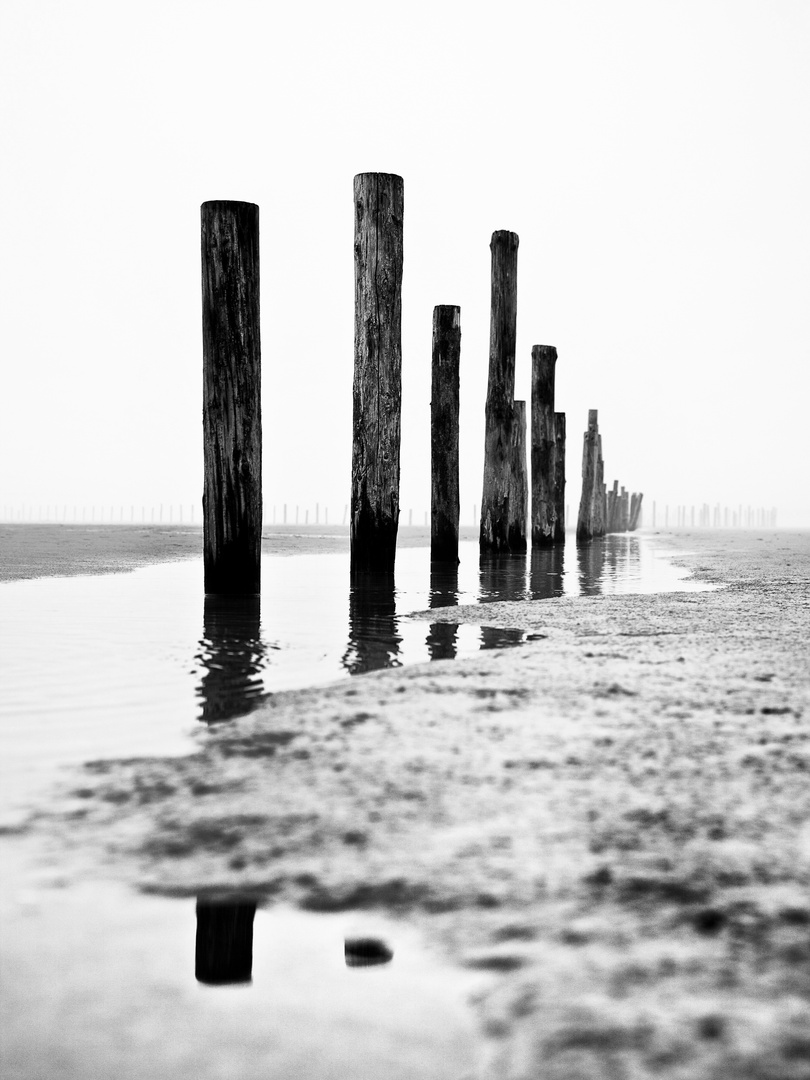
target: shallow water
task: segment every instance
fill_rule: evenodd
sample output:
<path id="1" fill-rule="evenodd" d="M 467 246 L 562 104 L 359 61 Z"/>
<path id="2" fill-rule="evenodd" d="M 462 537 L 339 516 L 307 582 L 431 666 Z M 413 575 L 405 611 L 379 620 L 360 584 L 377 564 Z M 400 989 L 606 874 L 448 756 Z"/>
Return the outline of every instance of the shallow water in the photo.
<path id="1" fill-rule="evenodd" d="M 680 572 L 647 541 L 637 536 L 614 536 L 583 547 L 479 560 L 476 542 L 462 543 L 459 568 L 431 568 L 428 548 L 411 547 L 398 551 L 395 581 L 372 579 L 350 588 L 346 552 L 264 557 L 261 602 L 203 597 L 201 559 L 159 563 L 124 573 L 11 581 L 0 584 L 0 736 L 3 748 L 3 780 L 0 810 L 6 812 L 51 779 L 56 766 L 98 758 L 188 753 L 199 722 L 214 723 L 244 713 L 275 691 L 316 684 L 384 667 L 472 655 L 480 650 L 519 644 L 527 638 L 523 631 L 486 627 L 486 602 L 690 588 Z M 409 611 L 476 603 L 482 607 L 480 627 L 408 620 Z"/>
<path id="2" fill-rule="evenodd" d="M 167 1077 L 177 1080 L 220 1080 L 224 1077 L 259 1077 L 329 1080 L 334 1077 L 403 1080 L 457 1080 L 473 1062 L 478 1042 L 465 998 L 481 977 L 449 966 L 428 951 L 412 926 L 374 913 L 310 914 L 283 907 L 256 908 L 243 901 L 239 906 L 242 934 L 227 933 L 237 907 L 135 894 L 120 884 L 90 881 L 63 889 L 57 877 L 25 892 L 10 888 L 5 876 L 0 914 L 8 932 L 3 943 L 2 1070 L 8 1080 Z M 373 936 L 387 943 L 394 957 L 382 966 L 351 967 L 346 964 L 344 941 L 358 934 Z M 211 911 L 219 933 L 210 934 Z M 211 956 L 219 967 L 212 980 Z"/>
<path id="3" fill-rule="evenodd" d="M 411 1080 L 472 1075 L 482 1045 L 464 1001 L 482 976 L 450 967 L 428 951 L 410 926 L 366 912 L 319 916 L 271 907 L 254 910 L 249 897 L 234 897 L 212 915 L 207 898 L 168 899 L 142 895 L 109 882 L 66 884 L 56 866 L 26 885 L 7 860 L 1 912 L 4 929 L 3 1051 L 5 1074 L 13 1078 L 170 1075 L 180 1080 L 251 1076 Z M 187 753 L 209 724 L 224 721 L 260 703 L 267 693 L 402 664 L 467 655 L 525 641 L 525 632 L 486 626 L 487 602 L 690 588 L 675 568 L 640 537 L 613 537 L 583 548 L 479 561 L 476 543 L 462 545 L 459 570 L 431 568 L 426 547 L 400 550 L 395 581 L 365 581 L 350 590 L 346 552 L 265 557 L 262 602 L 203 598 L 201 561 L 166 562 L 125 573 L 16 581 L 0 585 L 0 706 L 4 760 L 3 807 L 11 823 L 14 806 L 28 803 L 51 782 L 57 767 L 94 758 Z M 359 968 L 346 965 L 345 937 L 378 937 L 394 950 L 390 963 Z M 408 620 L 408 612 L 465 604 L 481 605 L 480 626 Z"/>

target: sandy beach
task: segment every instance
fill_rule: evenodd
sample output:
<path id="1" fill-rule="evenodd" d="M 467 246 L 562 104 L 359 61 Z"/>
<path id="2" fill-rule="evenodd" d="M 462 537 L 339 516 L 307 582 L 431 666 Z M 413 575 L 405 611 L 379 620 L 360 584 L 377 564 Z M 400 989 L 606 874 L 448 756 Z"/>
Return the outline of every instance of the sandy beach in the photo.
<path id="1" fill-rule="evenodd" d="M 316 912 L 367 911 L 404 917 L 450 965 L 482 977 L 470 1004 L 475 1025 L 474 1066 L 460 1066 L 458 1075 L 496 1080 L 657 1077 L 792 1080 L 810 1077 L 810 663 L 810 533 L 660 534 L 657 542 L 715 591 L 488 604 L 488 624 L 532 631 L 527 644 L 466 659 L 374 672 L 325 687 L 280 693 L 247 717 L 200 733 L 197 753 L 187 757 L 89 763 L 3 841 L 29 893 L 99 878 L 165 897 L 254 898 Z M 415 615 L 432 623 L 480 621 L 480 610 L 458 607 Z M 15 959 L 14 917 L 7 949 Z"/>

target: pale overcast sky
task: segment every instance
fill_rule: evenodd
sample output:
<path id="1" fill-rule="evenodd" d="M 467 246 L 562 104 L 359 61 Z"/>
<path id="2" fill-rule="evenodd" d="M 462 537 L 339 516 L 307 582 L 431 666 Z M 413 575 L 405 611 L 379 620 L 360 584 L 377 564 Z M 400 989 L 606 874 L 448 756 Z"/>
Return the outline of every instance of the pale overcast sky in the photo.
<path id="1" fill-rule="evenodd" d="M 652 502 L 778 506 L 782 523 L 810 523 L 807 417 L 810 383 L 810 5 L 804 0 L 574 0 L 478 6 L 467 3 L 214 3 L 4 0 L 0 9 L 2 392 L 0 396 L 0 505 L 33 506 L 199 504 L 202 480 L 199 205 L 207 199 L 245 199 L 261 207 L 261 239 L 265 522 L 275 506 L 328 507 L 333 522 L 349 500 L 353 339 L 353 175 L 362 171 L 398 172 L 405 180 L 402 509 L 420 520 L 428 507 L 431 317 L 434 304 L 460 304 L 462 314 L 462 521 L 470 521 L 481 494 L 489 315 L 490 235 L 497 228 L 519 233 L 517 397 L 529 397 L 531 345 L 557 346 L 557 407 L 569 417 L 568 503 L 579 501 L 581 440 L 589 408 L 598 408 L 608 482 L 616 478 Z"/>

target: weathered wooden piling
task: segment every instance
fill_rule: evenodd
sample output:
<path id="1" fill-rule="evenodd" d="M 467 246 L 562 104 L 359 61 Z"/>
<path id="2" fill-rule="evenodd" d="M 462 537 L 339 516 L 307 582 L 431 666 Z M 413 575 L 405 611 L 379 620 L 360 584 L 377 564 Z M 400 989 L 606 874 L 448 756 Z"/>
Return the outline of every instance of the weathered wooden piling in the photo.
<path id="1" fill-rule="evenodd" d="M 551 546 L 555 541 L 555 464 L 556 448 L 554 404 L 557 351 L 553 346 L 534 345 L 532 351 L 531 414 L 531 533 L 533 546 Z"/>
<path id="2" fill-rule="evenodd" d="M 629 531 L 636 531 L 640 522 L 643 493 L 634 493 L 632 497 L 632 502 L 628 527 Z"/>
<path id="3" fill-rule="evenodd" d="M 618 531 L 619 494 L 618 487 L 618 481 L 614 480 L 612 489 L 607 496 L 607 515 L 606 532 L 610 533 Z"/>
<path id="4" fill-rule="evenodd" d="M 630 494 L 622 485 L 620 495 L 620 504 L 619 531 L 626 532 L 629 526 L 629 506 Z"/>
<path id="5" fill-rule="evenodd" d="M 364 173 L 354 177 L 355 230 L 354 235 L 355 271 L 355 308 L 352 477 L 350 535 L 352 572 L 364 570 L 394 571 L 399 511 L 401 407 L 401 292 L 403 265 L 403 231 L 404 185 L 401 176 L 382 173 Z"/>
<path id="6" fill-rule="evenodd" d="M 555 445 L 554 474 L 554 543 L 565 543 L 566 516 L 565 511 L 565 457 L 566 435 L 566 414 L 561 412 L 554 412 Z"/>
<path id="7" fill-rule="evenodd" d="M 509 501 L 515 367 L 517 291 L 517 258 L 519 239 L 515 232 L 495 231 L 491 240 L 491 310 L 488 385 L 485 412 L 485 454 L 480 526 L 480 552 L 509 551 Z"/>
<path id="8" fill-rule="evenodd" d="M 511 433 L 511 461 L 508 506 L 507 538 L 510 552 L 522 553 L 527 551 L 528 488 L 526 444 L 527 428 L 526 401 L 516 400 L 513 404 L 513 419 Z"/>
<path id="9" fill-rule="evenodd" d="M 597 447 L 596 478 L 594 498 L 594 536 L 604 536 L 606 531 L 606 507 L 607 497 L 606 486 L 604 482 L 604 461 L 602 451 L 602 442 L 601 435 L 597 433 Z"/>
<path id="10" fill-rule="evenodd" d="M 431 421 L 431 561 L 457 562 L 460 512 L 459 470 L 460 342 L 460 307 L 440 305 L 433 310 Z"/>
<path id="11" fill-rule="evenodd" d="M 605 534 L 606 498 L 604 483 L 604 464 L 601 452 L 601 441 L 598 431 L 597 410 L 589 410 L 588 421 L 588 428 L 583 437 L 582 488 L 576 531 L 577 540 L 586 540 Z"/>
<path id="12" fill-rule="evenodd" d="M 259 207 L 251 203 L 228 201 L 208 201 L 201 205 L 204 480 L 203 503 L 204 533 L 204 588 L 210 594 L 259 594 L 260 588 L 262 489 L 261 368 L 259 314 Z"/>

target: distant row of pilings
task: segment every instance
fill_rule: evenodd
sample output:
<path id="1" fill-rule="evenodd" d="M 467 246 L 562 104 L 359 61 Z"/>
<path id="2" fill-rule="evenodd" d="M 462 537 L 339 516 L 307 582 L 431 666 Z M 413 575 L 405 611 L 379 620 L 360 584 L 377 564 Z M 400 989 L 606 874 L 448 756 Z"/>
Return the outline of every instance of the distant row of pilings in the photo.
<path id="1" fill-rule="evenodd" d="M 598 428 L 598 410 L 589 410 L 588 427 L 583 437 L 582 492 L 577 522 L 576 534 L 577 540 L 583 541 L 613 533 L 635 531 L 640 523 L 643 494 L 627 492 L 623 486 L 619 489 L 619 481 L 614 481 L 612 489 L 608 491 L 604 479 L 604 461 L 602 453 L 602 440 Z"/>
<path id="2" fill-rule="evenodd" d="M 198 504 L 169 503 L 129 505 L 93 505 L 65 504 L 41 505 L 21 503 L 0 505 L 0 523 L 17 523 L 57 524 L 188 525 L 199 527 Z M 682 505 L 658 507 L 653 501 L 649 524 L 651 528 L 742 529 L 777 528 L 778 509 L 750 505 L 733 508 L 719 504 L 695 506 Z M 273 506 L 264 525 L 265 532 L 273 526 L 347 525 L 348 519 L 348 504 L 330 518 L 330 511 L 326 504 L 317 503 L 310 507 L 290 504 Z M 429 527 L 431 515 L 429 511 L 415 511 L 411 509 L 400 514 L 404 525 L 418 528 Z M 464 528 L 479 527 L 478 507 L 476 503 Z M 569 517 L 569 506 L 565 507 L 565 527 Z M 640 512 L 636 526 L 642 525 Z M 619 528 L 607 531 L 625 531 Z"/>

